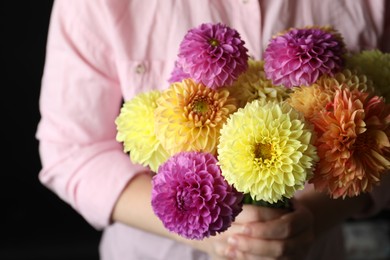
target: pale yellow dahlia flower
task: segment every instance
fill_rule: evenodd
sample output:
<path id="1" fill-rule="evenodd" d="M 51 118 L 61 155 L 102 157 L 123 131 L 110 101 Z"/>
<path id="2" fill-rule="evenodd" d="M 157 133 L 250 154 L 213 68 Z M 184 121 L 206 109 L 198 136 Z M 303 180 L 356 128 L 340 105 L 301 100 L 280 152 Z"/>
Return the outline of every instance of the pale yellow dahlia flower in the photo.
<path id="1" fill-rule="evenodd" d="M 149 92 L 141 93 L 130 100 L 125 102 L 122 107 L 119 115 L 116 119 L 117 131 L 116 140 L 124 143 L 124 152 L 130 152 L 130 158 L 133 163 L 138 163 L 144 166 L 149 166 L 151 170 L 156 172 L 160 164 L 161 164 L 167 160 L 169 156 L 155 135 L 154 110 L 157 108 L 156 99 L 161 96 L 159 91 L 151 91 Z"/>
<path id="2" fill-rule="evenodd" d="M 171 155 L 185 151 L 193 151 L 208 152 L 215 155 L 220 129 L 230 114 L 236 111 L 236 101 L 229 96 L 229 91 L 221 88 L 214 90 L 200 83 L 197 83 L 191 79 L 186 79 L 181 82 L 177 82 L 170 85 L 168 89 L 162 92 L 161 96 L 157 101 L 158 106 L 155 111 L 156 135 L 165 148 Z"/>
<path id="3" fill-rule="evenodd" d="M 371 50 L 365 50 L 357 53 L 353 53 L 346 57 L 346 66 L 349 68 L 353 68 L 366 75 L 373 81 L 375 89 L 379 95 L 381 95 L 385 97 L 387 104 L 390 100 L 390 53 L 384 53 L 377 49 Z"/>
<path id="4" fill-rule="evenodd" d="M 287 98 L 288 96 L 289 89 L 282 86 L 277 86 L 273 85 L 271 80 L 267 79 L 264 70 L 264 61 L 260 60 L 248 59 L 248 69 L 238 77 L 238 78 L 228 89 L 233 97 L 237 99 L 238 107 L 244 107 L 248 103 L 256 99 L 264 99 L 268 101 L 276 100 L 277 101 L 281 101 Z"/>
<path id="5" fill-rule="evenodd" d="M 254 100 L 230 116 L 221 130 L 220 141 L 218 147 L 218 158 L 223 175 L 229 183 L 235 186 L 237 190 L 249 194 L 255 200 L 262 200 L 270 203 L 274 203 L 292 197 L 297 190 L 303 189 L 305 183 L 312 175 L 314 166 L 318 159 L 316 148 L 313 144 L 314 138 L 312 127 L 304 118 L 302 114 L 295 110 L 286 102 Z"/>
<path id="6" fill-rule="evenodd" d="M 326 75 L 321 76 L 314 84 L 322 86 L 325 89 L 329 89 L 334 92 L 337 90 L 346 88 L 350 90 L 357 90 L 365 92 L 374 91 L 373 82 L 364 74 L 356 70 L 347 69 L 343 69 L 342 71 L 336 73 L 332 76 Z"/>

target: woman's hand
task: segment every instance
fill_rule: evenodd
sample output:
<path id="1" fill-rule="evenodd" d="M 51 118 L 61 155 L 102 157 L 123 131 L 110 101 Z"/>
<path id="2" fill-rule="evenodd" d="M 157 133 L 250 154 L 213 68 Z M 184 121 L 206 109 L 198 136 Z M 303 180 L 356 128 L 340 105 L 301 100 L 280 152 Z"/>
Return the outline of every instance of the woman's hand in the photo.
<path id="1" fill-rule="evenodd" d="M 265 221 L 277 218 L 286 213 L 286 210 L 281 210 L 262 207 L 255 206 L 251 205 L 244 205 L 243 210 L 236 218 L 230 227 L 225 231 L 217 235 L 206 238 L 200 241 L 191 241 L 190 245 L 196 248 L 209 254 L 213 260 L 232 259 L 230 256 L 231 255 L 232 247 L 230 244 L 232 237 L 245 233 L 246 228 L 250 228 L 254 223 L 259 222 L 265 222 Z M 187 243 L 191 240 L 184 239 L 185 240 L 181 242 Z"/>
<path id="2" fill-rule="evenodd" d="M 347 218 L 365 211 L 371 204 L 371 197 L 367 194 L 363 194 L 352 198 L 338 199 L 332 199 L 327 195 L 308 188 L 296 198 L 292 199 L 293 210 L 289 211 L 250 205 L 244 205 L 243 211 L 238 215 L 236 219 L 228 230 L 217 236 L 213 237 L 210 241 L 218 241 L 218 243 L 207 243 L 213 250 L 211 255 L 219 257 L 213 259 L 232 259 L 237 260 L 244 259 L 248 260 L 257 259 L 297 259 L 302 260 L 308 254 L 315 239 L 335 226 L 341 224 Z"/>
<path id="3" fill-rule="evenodd" d="M 314 239 L 314 233 L 313 216 L 310 210 L 302 204 L 297 201 L 293 201 L 293 205 L 294 209 L 291 211 L 281 210 L 249 205 L 245 205 L 243 210 L 233 224 L 232 229 L 226 232 L 228 245 L 222 252 L 231 259 L 244 259 L 248 260 L 257 259 L 304 259 L 310 248 L 310 246 Z"/>

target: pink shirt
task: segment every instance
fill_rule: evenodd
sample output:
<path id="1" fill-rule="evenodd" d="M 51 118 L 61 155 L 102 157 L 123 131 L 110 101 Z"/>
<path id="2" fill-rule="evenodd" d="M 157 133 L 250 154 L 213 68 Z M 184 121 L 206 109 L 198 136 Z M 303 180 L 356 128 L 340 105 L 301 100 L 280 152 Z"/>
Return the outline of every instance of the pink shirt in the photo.
<path id="1" fill-rule="evenodd" d="M 89 0 L 56 0 L 53 7 L 47 47 L 46 64 L 43 77 L 40 103 L 41 119 L 37 131 L 43 168 L 39 176 L 41 182 L 74 208 L 96 229 L 104 229 L 100 251 L 103 259 L 209 259 L 206 255 L 181 244 L 118 224 L 110 224 L 110 216 L 114 205 L 123 188 L 136 173 L 145 169 L 130 162 L 128 155 L 124 154 L 122 145 L 115 140 L 116 128 L 114 121 L 118 115 L 122 99 L 128 100 L 138 93 L 153 89 L 165 89 L 168 85 L 168 79 L 173 68 L 180 42 L 187 30 L 204 22 L 222 22 L 238 30 L 245 42 L 250 54 L 257 59 L 262 58 L 262 53 L 272 35 L 291 26 L 322 25 L 331 24 L 341 32 L 349 48 L 356 50 L 385 46 L 390 52 L 389 25 L 384 22 L 385 0 L 347 0 L 343 1 L 325 0 L 259 0 L 174 0 Z M 329 251 L 334 260 L 341 254 L 340 239 L 334 239 L 318 246 L 313 253 L 317 259 L 329 259 Z M 390 198 L 389 191 L 379 188 L 374 192 L 375 204 L 370 214 L 377 212 Z M 339 238 L 340 229 L 335 229 L 328 234 Z M 387 29 L 387 38 L 383 37 Z"/>

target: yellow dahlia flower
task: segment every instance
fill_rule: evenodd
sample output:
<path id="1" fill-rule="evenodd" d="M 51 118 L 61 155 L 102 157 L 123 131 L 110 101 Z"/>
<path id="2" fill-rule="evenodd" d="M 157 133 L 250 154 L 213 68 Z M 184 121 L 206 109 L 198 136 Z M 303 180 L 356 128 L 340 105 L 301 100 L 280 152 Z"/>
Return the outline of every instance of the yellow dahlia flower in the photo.
<path id="1" fill-rule="evenodd" d="M 274 100 L 281 101 L 285 99 L 288 95 L 289 89 L 282 86 L 276 86 L 272 84 L 271 80 L 267 79 L 264 70 L 264 61 L 260 60 L 248 59 L 248 69 L 243 73 L 239 77 L 228 89 L 232 96 L 236 98 L 238 103 L 238 107 L 244 107 L 247 103 L 252 101 L 256 99 L 264 99 L 268 101 Z"/>
<path id="2" fill-rule="evenodd" d="M 304 118 L 302 114 L 293 109 L 287 102 L 282 102 L 258 100 L 254 100 L 230 116 L 221 130 L 220 141 L 218 147 L 218 158 L 223 175 L 229 183 L 235 186 L 237 190 L 249 194 L 255 200 L 261 200 L 271 203 L 276 203 L 286 198 L 291 198 L 297 190 L 303 189 L 305 183 L 312 174 L 314 165 L 318 159 L 316 152 L 316 148 L 313 144 L 314 138 L 312 127 Z"/>
<path id="3" fill-rule="evenodd" d="M 208 152 L 215 155 L 220 129 L 225 122 L 228 116 L 236 110 L 236 103 L 235 99 L 229 97 L 229 91 L 225 89 L 221 89 L 213 90 L 200 83 L 197 83 L 191 79 L 186 79 L 181 82 L 174 83 L 166 90 L 162 92 L 161 96 L 157 101 L 158 106 L 155 111 L 156 135 L 165 148 L 171 155 L 185 151 L 193 151 Z"/>
<path id="4" fill-rule="evenodd" d="M 116 119 L 117 131 L 116 140 L 124 143 L 124 152 L 130 152 L 130 158 L 132 162 L 141 164 L 144 166 L 149 166 L 151 170 L 156 172 L 160 164 L 161 164 L 167 160 L 169 156 L 157 138 L 155 134 L 154 111 L 157 107 L 156 102 L 157 98 L 160 97 L 160 92 L 156 91 L 152 91 L 148 92 L 142 93 L 130 100 L 125 102 L 122 107 L 119 115 Z"/>
<path id="5" fill-rule="evenodd" d="M 334 74 L 334 76 L 324 75 L 319 78 L 314 84 L 322 86 L 325 89 L 332 89 L 333 93 L 337 90 L 346 88 L 352 91 L 356 89 L 363 92 L 372 91 L 374 90 L 373 82 L 364 74 L 358 71 L 354 70 L 347 69 L 343 69 L 343 70 Z"/>
<path id="6" fill-rule="evenodd" d="M 388 103 L 390 100 L 390 53 L 384 53 L 377 49 L 372 50 L 367 50 L 352 54 L 348 55 L 346 61 L 346 67 L 356 69 L 366 75 L 373 81 L 375 88 L 379 95 L 383 95 Z"/>
<path id="7" fill-rule="evenodd" d="M 343 71 L 336 73 L 333 77 L 328 75 L 322 75 L 316 82 L 311 85 L 298 87 L 294 88 L 288 99 L 289 104 L 297 110 L 303 113 L 307 119 L 311 119 L 317 115 L 320 111 L 324 109 L 326 105 L 332 101 L 337 90 L 347 89 L 349 90 L 372 91 L 373 87 L 372 83 L 365 75 L 357 73 L 347 69 L 344 69 Z"/>
<path id="8" fill-rule="evenodd" d="M 311 118 L 315 117 L 317 113 L 323 109 L 332 99 L 333 95 L 332 91 L 326 90 L 321 86 L 317 84 L 314 84 L 310 86 L 304 86 L 293 89 L 294 91 L 286 101 L 295 109 L 303 113 L 306 118 L 310 120 Z"/>

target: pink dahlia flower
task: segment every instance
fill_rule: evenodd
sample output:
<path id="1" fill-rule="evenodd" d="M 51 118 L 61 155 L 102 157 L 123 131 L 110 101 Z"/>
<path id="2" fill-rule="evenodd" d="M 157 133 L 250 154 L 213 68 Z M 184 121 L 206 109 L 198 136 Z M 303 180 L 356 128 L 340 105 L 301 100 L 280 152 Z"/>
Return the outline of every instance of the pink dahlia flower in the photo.
<path id="1" fill-rule="evenodd" d="M 272 38 L 265 51 L 264 57 L 265 63 L 264 68 L 267 78 L 271 79 L 274 85 L 283 85 L 288 88 L 296 86 L 309 85 L 315 82 L 320 75 L 327 74 L 332 75 L 342 67 L 344 62 L 345 46 L 341 36 L 335 30 L 325 27 L 309 27 L 311 28 L 298 29 L 292 28 L 285 33 Z"/>
<path id="2" fill-rule="evenodd" d="M 209 23 L 205 23 L 188 31 L 180 45 L 178 57 L 178 60 L 182 67 L 184 72 L 189 74 L 196 82 L 201 83 L 209 87 L 214 89 L 219 87 L 231 85 L 238 77 L 243 72 L 248 68 L 248 58 L 247 49 L 244 45 L 245 43 L 241 38 L 237 31 L 221 23 L 213 24 Z"/>
<path id="3" fill-rule="evenodd" d="M 177 60 L 175 63 L 175 66 L 173 70 L 169 79 L 168 80 L 169 83 L 171 84 L 176 82 L 180 82 L 185 79 L 190 78 L 191 78 L 189 74 L 184 72 L 183 68 L 181 65 Z"/>
<path id="4" fill-rule="evenodd" d="M 227 183 L 221 174 L 221 170 L 217 164 L 217 159 L 212 155 L 208 153 L 192 152 L 183 152 L 170 157 L 165 163 L 160 166 L 157 174 L 153 177 L 152 206 L 155 213 L 160 219 L 167 229 L 189 239 L 195 239 L 200 240 L 206 237 L 215 235 L 228 229 L 235 218 L 242 209 L 242 202 L 243 194 L 238 192 L 235 188 Z"/>

